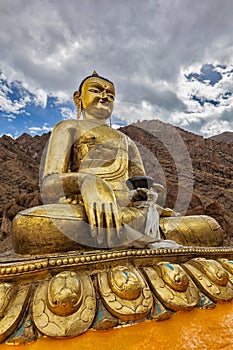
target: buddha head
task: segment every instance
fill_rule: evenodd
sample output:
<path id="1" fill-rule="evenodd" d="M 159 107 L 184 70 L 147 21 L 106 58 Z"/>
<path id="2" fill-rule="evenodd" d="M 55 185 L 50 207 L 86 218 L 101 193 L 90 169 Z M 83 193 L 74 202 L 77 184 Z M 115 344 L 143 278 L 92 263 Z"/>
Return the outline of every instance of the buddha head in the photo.
<path id="1" fill-rule="evenodd" d="M 78 118 L 82 112 L 84 119 L 95 120 L 102 123 L 105 123 L 107 119 L 111 116 L 114 104 L 115 94 L 115 89 L 113 83 L 107 79 L 100 76 L 94 71 L 92 75 L 85 78 L 81 83 L 78 90 L 74 92 L 73 96 L 78 112 Z"/>

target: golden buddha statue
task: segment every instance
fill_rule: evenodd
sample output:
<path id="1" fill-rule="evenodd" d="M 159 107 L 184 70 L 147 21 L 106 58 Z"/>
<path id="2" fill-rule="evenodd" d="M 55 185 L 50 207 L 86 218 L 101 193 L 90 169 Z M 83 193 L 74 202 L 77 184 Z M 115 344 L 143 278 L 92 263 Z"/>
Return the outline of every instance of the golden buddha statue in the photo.
<path id="1" fill-rule="evenodd" d="M 44 204 L 20 212 L 14 219 L 12 229 L 13 246 L 16 254 L 2 256 L 0 267 L 1 319 L 0 338 L 10 344 L 24 344 L 35 340 L 43 335 L 52 338 L 63 338 L 74 337 L 85 332 L 89 328 L 103 330 L 145 320 L 165 320 L 177 311 L 191 310 L 195 307 L 202 308 L 212 308 L 216 302 L 225 302 L 233 299 L 233 286 L 232 247 L 215 248 L 222 244 L 222 231 L 217 222 L 208 216 L 180 216 L 172 210 L 160 207 L 157 202 L 161 185 L 154 183 L 153 179 L 146 176 L 139 151 L 133 141 L 118 130 L 113 129 L 107 125 L 113 109 L 115 92 L 113 83 L 95 73 L 85 78 L 73 97 L 78 110 L 78 119 L 62 121 L 55 126 L 49 141 L 42 176 L 41 192 Z M 78 120 L 82 112 L 84 120 Z"/>
<path id="2" fill-rule="evenodd" d="M 188 245 L 213 246 L 222 245 L 222 235 L 221 228 L 215 220 L 206 216 L 178 217 L 172 210 L 159 207 L 156 203 L 157 195 L 161 185 L 154 184 L 152 179 L 146 176 L 140 154 L 134 142 L 123 133 L 107 125 L 113 110 L 115 94 L 115 89 L 113 83 L 95 73 L 85 78 L 73 96 L 78 112 L 78 119 L 61 121 L 55 126 L 49 141 L 42 179 L 42 197 L 45 204 L 37 207 L 31 208 L 19 213 L 14 220 L 12 232 L 15 252 L 22 254 L 39 254 L 61 252 L 76 250 L 98 249 L 120 247 L 152 247 L 159 244 L 175 247 L 179 244 Z M 82 112 L 83 120 L 79 119 Z"/>

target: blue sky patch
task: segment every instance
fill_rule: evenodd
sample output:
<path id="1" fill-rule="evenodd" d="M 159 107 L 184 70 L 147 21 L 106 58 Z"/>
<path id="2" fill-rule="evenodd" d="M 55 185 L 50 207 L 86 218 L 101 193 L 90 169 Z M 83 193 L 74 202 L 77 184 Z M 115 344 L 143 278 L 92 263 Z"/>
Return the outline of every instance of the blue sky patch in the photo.
<path id="1" fill-rule="evenodd" d="M 217 67 L 221 67 L 219 65 L 215 67 L 211 64 L 205 64 L 201 67 L 200 74 L 196 73 L 191 73 L 187 75 L 185 75 L 188 80 L 196 79 L 197 80 L 200 82 L 204 83 L 208 82 L 211 86 L 213 86 L 219 82 L 222 78 L 222 74 L 217 71 L 216 70 Z"/>
<path id="2" fill-rule="evenodd" d="M 4 133 L 12 136 L 13 137 L 17 137 L 25 132 L 32 135 L 45 133 L 52 130 L 52 129 L 60 120 L 69 119 L 71 115 L 76 116 L 76 108 L 72 100 L 72 99 L 64 103 L 60 103 L 57 98 L 49 95 L 47 97 L 46 103 L 38 103 L 38 100 L 36 96 L 23 87 L 20 81 L 15 81 L 9 84 L 0 73 L 0 97 L 2 97 L 2 102 L 0 106 L 0 122 L 1 124 L 0 135 Z M 113 115 L 112 118 L 112 124 L 116 127 L 127 125 L 127 123 L 122 121 Z"/>
<path id="3" fill-rule="evenodd" d="M 202 107 L 207 103 L 214 105 L 216 107 L 220 105 L 220 101 L 215 100 L 211 99 L 206 99 L 203 97 L 204 98 L 200 97 L 195 96 L 197 95 L 192 95 L 191 98 L 191 100 L 197 101 Z"/>

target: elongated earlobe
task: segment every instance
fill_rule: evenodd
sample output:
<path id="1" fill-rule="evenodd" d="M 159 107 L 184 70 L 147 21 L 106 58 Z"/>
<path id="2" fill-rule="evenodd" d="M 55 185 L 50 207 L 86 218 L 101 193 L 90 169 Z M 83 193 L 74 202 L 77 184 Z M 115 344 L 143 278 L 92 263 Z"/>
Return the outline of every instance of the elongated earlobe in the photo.
<path id="1" fill-rule="evenodd" d="M 81 107 L 81 100 L 79 100 L 77 107 L 77 118 L 79 119 L 81 115 L 82 108 Z"/>
<path id="2" fill-rule="evenodd" d="M 73 99 L 75 104 L 77 108 L 77 117 L 79 120 L 81 113 L 82 109 L 82 105 L 80 93 L 79 91 L 75 91 L 73 94 Z"/>

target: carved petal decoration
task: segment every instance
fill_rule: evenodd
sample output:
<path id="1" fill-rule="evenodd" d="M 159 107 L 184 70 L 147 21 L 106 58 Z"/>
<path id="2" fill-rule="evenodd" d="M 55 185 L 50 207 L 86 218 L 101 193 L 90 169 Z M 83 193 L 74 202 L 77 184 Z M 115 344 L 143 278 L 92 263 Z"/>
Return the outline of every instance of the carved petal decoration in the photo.
<path id="1" fill-rule="evenodd" d="M 203 293 L 210 297 L 213 301 L 217 302 L 221 302 L 233 299 L 233 284 L 230 282 L 228 273 L 219 262 L 213 260 L 209 260 L 202 258 L 195 258 L 184 264 L 184 268 L 188 271 L 195 282 L 200 288 Z"/>
<path id="2" fill-rule="evenodd" d="M 60 273 L 50 280 L 48 287 L 47 304 L 50 310 L 55 314 L 61 316 L 67 316 L 77 311 L 82 301 L 83 293 L 82 286 L 79 279 L 75 272 L 69 272 L 65 271 L 67 272 Z"/>
<path id="3" fill-rule="evenodd" d="M 150 314 L 150 319 L 159 320 L 165 320 L 171 317 L 172 315 L 172 311 L 166 309 L 160 301 L 154 296 L 154 301 L 152 310 Z"/>
<path id="4" fill-rule="evenodd" d="M 118 266 L 108 270 L 107 272 L 102 272 L 98 273 L 98 279 L 99 289 L 103 302 L 110 313 L 125 321 L 137 320 L 145 317 L 151 310 L 153 303 L 153 296 L 146 282 L 139 271 L 135 267 Z"/>
<path id="5" fill-rule="evenodd" d="M 28 300 L 30 292 L 30 285 L 24 285 L 18 286 L 7 283 L 0 284 L 1 297 L 3 298 L 1 301 L 1 305 L 0 336 L 0 342 L 1 342 L 16 329 L 21 319 L 27 305 Z"/>
<path id="6" fill-rule="evenodd" d="M 50 282 L 47 280 L 40 283 L 36 291 L 33 303 L 33 316 L 35 324 L 39 331 L 44 334 L 51 337 L 69 337 L 78 335 L 86 331 L 92 325 L 96 310 L 96 298 L 93 285 L 90 277 L 85 273 L 76 274 L 75 272 L 66 271 L 55 276 Z"/>
<path id="7" fill-rule="evenodd" d="M 1 283 L 0 286 L 0 316 L 1 318 L 4 317 L 6 309 L 10 302 L 12 298 L 13 298 L 17 291 L 17 286 L 13 284 L 9 283 Z"/>
<path id="8" fill-rule="evenodd" d="M 162 262 L 152 267 L 145 267 L 143 268 L 148 277 L 149 280 L 155 294 L 164 305 L 170 309 L 174 311 L 184 310 L 188 310 L 196 306 L 199 302 L 199 292 L 197 288 L 191 279 L 180 265 L 175 264 L 171 264 L 168 262 Z"/>
<path id="9" fill-rule="evenodd" d="M 78 253 L 62 256 L 25 260 L 14 262 L 6 260 L 0 263 L 0 341 L 9 344 L 25 344 L 36 340 L 41 334 L 55 338 L 68 338 L 81 334 L 90 328 L 98 330 L 102 330 L 134 323 L 134 321 L 146 319 L 164 320 L 170 317 L 174 311 L 181 311 L 190 310 L 195 306 L 199 308 L 213 308 L 217 302 L 230 301 L 233 297 L 233 248 L 185 248 L 179 249 L 159 249 L 115 251 L 82 254 Z M 171 263 L 166 259 L 171 259 Z M 121 265 L 117 266 L 118 261 Z"/>
<path id="10" fill-rule="evenodd" d="M 229 274 L 229 279 L 232 284 L 233 284 L 233 262 L 232 260 L 224 259 L 218 259 L 218 260 L 221 264 L 223 267 L 223 268 L 227 270 Z"/>

